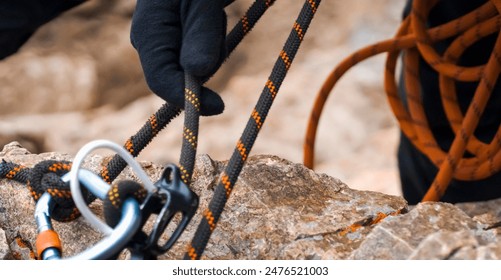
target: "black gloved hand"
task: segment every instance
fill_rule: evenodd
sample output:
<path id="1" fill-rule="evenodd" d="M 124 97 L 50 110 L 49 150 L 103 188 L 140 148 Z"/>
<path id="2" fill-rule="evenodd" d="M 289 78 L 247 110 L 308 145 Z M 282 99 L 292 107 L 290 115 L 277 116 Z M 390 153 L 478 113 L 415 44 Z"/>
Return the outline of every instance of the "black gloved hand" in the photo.
<path id="1" fill-rule="evenodd" d="M 18 51 L 21 46 L 25 43 L 40 26 L 48 22 L 67 10 L 80 4 L 86 0 L 66 0 L 62 1 L 46 0 L 2 0 L 0 3 L 0 60 Z"/>
<path id="2" fill-rule="evenodd" d="M 226 15 L 224 11 L 225 3 L 230 2 L 223 0 L 138 0 L 132 21 L 131 34 L 131 42 L 138 52 L 148 86 L 157 95 L 169 103 L 180 108 L 184 108 L 184 70 L 204 82 L 216 72 L 226 57 L 225 39 L 226 35 Z M 210 89 L 203 86 L 201 96 L 201 115 L 213 115 L 220 114 L 224 109 L 224 104 L 220 96 Z"/>

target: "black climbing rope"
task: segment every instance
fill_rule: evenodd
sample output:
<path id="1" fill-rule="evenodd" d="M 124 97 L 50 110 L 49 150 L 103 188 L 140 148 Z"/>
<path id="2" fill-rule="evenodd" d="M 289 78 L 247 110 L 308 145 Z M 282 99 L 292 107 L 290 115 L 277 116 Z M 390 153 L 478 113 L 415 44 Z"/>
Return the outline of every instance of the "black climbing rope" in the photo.
<path id="1" fill-rule="evenodd" d="M 321 0 L 306 0 L 302 9 L 282 50 L 266 83 L 256 106 L 252 112 L 247 124 L 241 137 L 238 141 L 234 151 L 222 175 L 207 209 L 203 213 L 203 217 L 199 225 L 192 241 L 188 247 L 184 258 L 196 260 L 200 258 L 221 215 L 246 160 L 283 81 L 288 71 Z"/>

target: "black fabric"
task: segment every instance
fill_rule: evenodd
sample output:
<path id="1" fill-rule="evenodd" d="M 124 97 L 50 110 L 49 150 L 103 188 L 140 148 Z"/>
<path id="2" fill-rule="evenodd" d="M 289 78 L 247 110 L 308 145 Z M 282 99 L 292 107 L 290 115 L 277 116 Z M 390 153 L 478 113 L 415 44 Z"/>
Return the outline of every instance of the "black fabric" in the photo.
<path id="1" fill-rule="evenodd" d="M 61 0 L 57 1 L 53 0 L 2 0 L 0 3 L 0 60 L 17 52 L 22 45 L 27 41 L 38 28 L 69 9 L 78 5 L 86 0 Z"/>
<path id="2" fill-rule="evenodd" d="M 405 136 L 401 135 L 401 139 L 398 152 L 398 164 L 402 186 L 403 195 L 410 205 L 414 205 L 420 202 L 437 174 L 438 170 L 427 157 L 418 151 Z M 501 173 L 497 174 L 483 180 L 471 181 L 466 181 L 452 180 L 448 188 L 441 201 L 450 203 L 480 201 L 484 201 L 501 197 Z"/>
<path id="3" fill-rule="evenodd" d="M 418 203 L 422 198 L 431 184 L 438 171 L 428 158 L 411 145 L 408 139 L 402 133 L 398 153 L 398 158 L 402 190 L 405 198 L 412 204 Z M 437 73 L 421 58 L 419 72 L 421 80 L 423 104 L 430 127 L 440 147 L 445 150 L 449 149 L 454 138 L 454 134 L 447 120 L 440 97 Z M 441 201 L 452 202 L 457 202 L 487 200 L 501 197 L 501 174 L 499 173 L 484 180 L 472 182 L 468 182 L 453 180 Z M 459 17 L 475 9 L 485 3 L 485 0 L 442 0 L 430 11 L 428 26 L 432 27 L 440 25 Z M 476 137 L 485 142 L 491 141 L 501 122 L 501 84 L 497 83 L 475 133 Z M 466 51 L 457 64 L 464 66 L 474 66 L 486 63 L 496 40 L 497 34 L 493 34 L 477 42 Z M 456 82 L 458 101 L 464 115 L 473 97 L 478 82 Z M 454 38 L 435 43 L 435 48 L 439 54 L 443 54 Z M 408 15 L 413 1 L 408 1 L 404 11 L 404 16 Z M 405 90 L 401 81 L 400 88 L 400 94 L 405 98 Z"/>
<path id="4" fill-rule="evenodd" d="M 131 34 L 131 42 L 138 52 L 148 86 L 158 96 L 177 107 L 184 108 L 184 70 L 200 80 L 206 80 L 216 72 L 226 57 L 225 37 L 226 33 L 226 16 L 224 9 L 226 1 L 222 0 L 213 0 L 209 1 L 199 0 L 186 1 L 178 0 L 138 0 L 132 21 Z M 201 97 L 201 115 L 213 115 L 221 113 L 224 109 L 224 104 L 220 96 L 210 89 L 203 87 Z"/>

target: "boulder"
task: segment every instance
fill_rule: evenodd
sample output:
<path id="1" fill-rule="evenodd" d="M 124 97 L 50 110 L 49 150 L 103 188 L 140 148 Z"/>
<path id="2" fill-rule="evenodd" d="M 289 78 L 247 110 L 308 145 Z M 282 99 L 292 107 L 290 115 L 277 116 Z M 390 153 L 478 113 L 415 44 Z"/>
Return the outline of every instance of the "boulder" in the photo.
<path id="1" fill-rule="evenodd" d="M 324 174 L 315 172 L 299 164 L 271 155 L 253 155 L 247 160 L 219 222 L 204 252 L 203 259 L 325 259 L 329 260 L 348 259 L 501 259 L 501 247 L 498 216 L 501 208 L 499 201 L 453 204 L 437 202 L 420 203 L 410 209 L 403 197 L 352 189 L 340 180 Z M 29 259 L 35 258 L 36 225 L 33 217 L 35 204 L 26 187 L 14 181 L 2 179 L 0 183 L 0 231 L 0 258 Z M 214 160 L 206 154 L 197 156 L 191 189 L 200 196 L 200 206 L 194 218 L 173 248 L 158 258 L 163 259 L 182 259 L 187 245 L 191 240 L 201 217 L 214 193 L 214 189 L 227 162 Z M 103 236 L 92 228 L 84 218 L 80 217 L 72 222 L 53 222 L 55 230 L 59 233 L 63 242 L 64 257 L 72 257 L 97 243 Z M 72 160 L 72 155 L 57 153 L 32 154 L 14 141 L 6 146 L 0 154 L 0 160 L 10 161 L 30 167 L 43 160 Z M 97 173 L 112 154 L 92 154 L 84 162 L 84 167 Z M 164 167 L 147 161 L 140 163 L 152 181 L 157 181 Z M 102 217 L 102 202 L 97 200 L 89 206 L 97 215 Z M 117 180 L 130 179 L 139 180 L 127 167 Z M 146 232 L 151 231 L 152 219 L 143 227 Z M 167 236 L 179 219 L 175 218 L 172 225 L 167 228 Z M 127 258 L 131 255 L 124 251 L 119 258 Z"/>
<path id="2" fill-rule="evenodd" d="M 10 256 L 10 251 L 11 253 L 9 246 L 7 242 L 7 238 L 4 230 L 0 228 L 0 260 L 4 260 L 9 258 Z"/>
<path id="3" fill-rule="evenodd" d="M 389 218 L 377 225 L 357 249 L 350 255 L 351 259 L 432 259 L 477 258 L 477 250 L 485 250 L 484 246 L 489 246 L 490 253 L 496 252 L 501 244 L 497 232 L 476 221 L 459 208 L 451 204 L 436 202 L 427 202 L 416 205 L 408 214 Z M 496 259 L 501 256 L 497 254 Z M 478 253 L 484 255 L 486 253 Z"/>
<path id="4" fill-rule="evenodd" d="M 353 190 L 339 180 L 323 174 L 318 174 L 300 164 L 293 163 L 275 156 L 258 155 L 250 157 L 244 168 L 218 225 L 208 245 L 203 258 L 214 259 L 344 259 L 356 248 L 373 227 L 385 217 L 405 213 L 407 204 L 402 198 L 374 192 Z M 35 248 L 36 226 L 33 217 L 35 204 L 26 187 L 19 183 L 5 179 L 0 182 L 0 208 L 5 209 L 0 219 L 0 227 L 4 229 L 9 243 L 19 239 L 28 244 L 27 248 Z M 200 208 L 194 219 L 173 249 L 161 257 L 165 259 L 177 259 L 182 257 L 187 244 L 190 240 L 201 218 L 200 213 L 206 208 L 225 163 L 212 160 L 208 155 L 199 155 L 197 159 L 192 188 L 200 197 Z M 64 242 L 64 252 L 66 257 L 72 256 L 94 244 L 103 237 L 92 228 L 81 216 L 75 221 L 67 223 L 54 222 L 54 226 Z M 71 156 L 55 153 L 32 154 L 15 142 L 5 146 L 0 155 L 0 159 L 14 162 L 30 167 L 40 161 L 48 159 L 61 160 L 71 160 Z M 159 179 L 163 167 L 151 163 L 142 162 L 142 166 L 154 181 Z M 97 172 L 107 157 L 92 155 L 85 163 L 86 168 Z M 128 178 L 138 180 L 127 168 L 117 180 Z M 100 200 L 90 206 L 100 215 Z M 30 256 L 18 252 L 16 256 Z"/>

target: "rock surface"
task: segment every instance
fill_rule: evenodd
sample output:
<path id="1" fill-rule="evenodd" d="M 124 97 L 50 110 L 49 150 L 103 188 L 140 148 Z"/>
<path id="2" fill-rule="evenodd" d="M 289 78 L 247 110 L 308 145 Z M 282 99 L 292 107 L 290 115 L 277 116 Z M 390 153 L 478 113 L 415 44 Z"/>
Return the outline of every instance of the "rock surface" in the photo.
<path id="1" fill-rule="evenodd" d="M 354 249 L 368 232 L 378 217 L 404 212 L 408 204 L 401 198 L 373 192 L 364 192 L 351 189 L 341 181 L 323 174 L 318 174 L 300 165 L 274 156 L 258 155 L 250 158 L 242 171 L 234 191 L 223 213 L 222 218 L 208 245 L 205 257 L 211 259 L 343 259 Z M 221 170 L 222 163 L 210 164 L 210 159 L 199 157 L 199 168 L 205 164 L 202 168 L 206 172 L 197 172 L 196 180 L 214 181 Z M 195 181 L 194 187 L 205 201 L 213 195 L 207 184 L 199 184 Z M 180 243 L 179 249 L 185 248 L 187 239 L 183 238 Z M 170 256 L 176 256 L 174 251 Z M 213 169 L 209 166 L 220 167 Z"/>
<path id="2" fill-rule="evenodd" d="M 11 250 L 10 251 L 9 245 L 7 242 L 7 238 L 4 230 L 0 228 L 0 260 L 4 260 L 9 258 Z"/>
<path id="3" fill-rule="evenodd" d="M 357 250 L 353 252 L 350 258 L 357 259 L 448 259 L 454 257 L 458 250 L 465 248 L 475 248 L 487 244 L 499 244 L 499 239 L 493 230 L 484 230 L 481 224 L 476 222 L 469 216 L 457 207 L 446 203 L 420 203 L 407 214 L 386 219 L 374 228 Z"/>
<path id="4" fill-rule="evenodd" d="M 501 208 L 501 200 L 477 203 L 467 203 L 455 205 L 444 203 L 420 203 L 409 211 L 406 201 L 400 197 L 375 192 L 354 190 L 338 179 L 312 171 L 299 164 L 275 156 L 257 155 L 248 159 L 220 221 L 210 240 L 203 257 L 207 259 L 501 259 L 500 234 L 496 226 L 498 214 Z M 29 259 L 35 256 L 36 225 L 33 218 L 34 203 L 26 187 L 16 182 L 3 179 L 0 184 L 0 259 Z M 176 245 L 161 259 L 181 259 L 200 219 L 200 212 L 204 210 L 213 194 L 213 189 L 226 162 L 213 161 L 208 155 L 199 155 L 197 159 L 192 188 L 200 197 L 200 206 L 196 216 Z M 82 217 L 70 223 L 53 223 L 63 242 L 65 257 L 71 257 L 95 244 L 101 237 Z M 5 146 L 0 155 L 0 159 L 15 162 L 29 167 L 45 159 L 71 160 L 71 155 L 54 153 L 32 154 L 14 142 Z M 163 168 L 153 163 L 141 162 L 143 167 L 154 182 L 158 179 Z M 95 171 L 99 170 L 105 157 L 92 154 L 85 163 L 85 167 Z M 117 180 L 128 178 L 138 180 L 127 168 Z M 100 200 L 91 205 L 92 210 L 101 215 Z"/>

